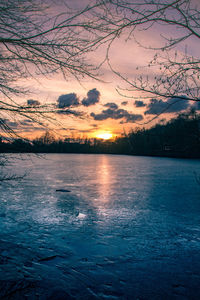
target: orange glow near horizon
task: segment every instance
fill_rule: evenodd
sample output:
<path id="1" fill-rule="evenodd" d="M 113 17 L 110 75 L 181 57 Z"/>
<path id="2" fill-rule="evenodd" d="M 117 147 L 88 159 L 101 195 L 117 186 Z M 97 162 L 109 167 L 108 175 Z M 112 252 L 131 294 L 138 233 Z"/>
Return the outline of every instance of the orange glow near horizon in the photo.
<path id="1" fill-rule="evenodd" d="M 95 137 L 101 139 L 108 140 L 112 138 L 113 136 L 113 134 L 109 132 L 100 132 L 96 134 Z"/>

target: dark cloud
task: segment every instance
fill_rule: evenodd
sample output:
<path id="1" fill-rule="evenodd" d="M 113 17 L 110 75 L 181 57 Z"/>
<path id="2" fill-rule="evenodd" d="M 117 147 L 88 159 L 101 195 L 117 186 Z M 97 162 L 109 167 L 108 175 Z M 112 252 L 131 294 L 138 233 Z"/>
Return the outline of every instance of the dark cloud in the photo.
<path id="1" fill-rule="evenodd" d="M 146 105 L 143 101 L 139 100 L 136 100 L 134 103 L 135 106 L 138 107 L 145 107 Z"/>
<path id="2" fill-rule="evenodd" d="M 95 104 L 99 102 L 100 100 L 100 92 L 95 88 L 90 90 L 89 90 L 87 94 L 87 97 L 82 100 L 82 104 L 85 106 L 90 106 Z"/>
<path id="3" fill-rule="evenodd" d="M 200 110 L 200 98 L 199 101 L 194 103 L 191 107 L 192 109 L 196 110 Z"/>
<path id="4" fill-rule="evenodd" d="M 102 121 L 110 118 L 111 119 L 116 119 L 114 120 L 123 119 L 123 123 L 131 123 L 137 121 L 139 121 L 143 119 L 143 116 L 139 114 L 132 114 L 127 111 L 123 109 L 109 109 L 111 108 L 104 110 L 100 113 L 99 114 L 91 113 L 91 115 L 94 119 L 95 120 Z"/>
<path id="5" fill-rule="evenodd" d="M 4 119 L 3 121 L 5 125 L 6 125 L 10 128 L 14 130 L 18 129 L 20 126 L 21 125 L 17 122 L 8 120 L 9 119 Z"/>
<path id="6" fill-rule="evenodd" d="M 104 106 L 114 110 L 118 109 L 118 105 L 117 104 L 113 102 L 108 102 L 110 103 L 106 103 Z"/>
<path id="7" fill-rule="evenodd" d="M 141 121 L 143 118 L 144 117 L 140 114 L 130 114 L 130 112 L 126 118 L 126 122 L 129 123 L 133 123 L 137 121 Z"/>
<path id="8" fill-rule="evenodd" d="M 183 99 L 175 98 L 170 98 L 166 101 L 154 99 L 151 99 L 149 104 L 147 106 L 146 104 L 147 110 L 146 109 L 145 114 L 149 114 L 156 115 L 162 113 L 173 113 L 180 112 L 187 109 L 190 106 L 189 101 L 184 95 L 182 98 Z"/>
<path id="9" fill-rule="evenodd" d="M 126 106 L 128 103 L 128 101 L 125 101 L 121 102 L 121 105 Z"/>
<path id="10" fill-rule="evenodd" d="M 5 124 L 3 125 L 7 126 L 13 130 L 24 130 L 31 128 L 29 129 L 35 128 L 33 129 L 38 128 L 33 125 L 36 124 L 34 121 L 28 119 L 18 120 L 20 121 L 15 121 L 7 119 L 1 119 L 1 124 Z"/>
<path id="11" fill-rule="evenodd" d="M 20 124 L 20 130 L 29 131 L 42 130 L 41 126 L 38 125 L 40 124 L 36 124 L 38 123 L 34 121 L 29 119 L 25 119 L 21 121 L 20 120 L 19 126 Z"/>
<path id="12" fill-rule="evenodd" d="M 60 109 L 56 111 L 57 114 L 64 115 L 70 115 L 75 117 L 79 117 L 83 115 L 82 112 L 80 112 L 67 108 L 65 109 Z"/>
<path id="13" fill-rule="evenodd" d="M 74 93 L 71 93 L 67 94 L 59 96 L 58 101 L 57 99 L 58 104 L 58 108 L 66 108 L 80 105 L 79 100 L 76 94 Z"/>
<path id="14" fill-rule="evenodd" d="M 28 119 L 25 119 L 19 123 L 26 126 L 32 126 L 35 122 L 32 120 Z"/>
<path id="15" fill-rule="evenodd" d="M 36 100 L 31 99 L 27 100 L 27 105 L 29 106 L 33 106 L 33 107 L 41 105 L 39 104 L 41 103 L 37 100 Z"/>

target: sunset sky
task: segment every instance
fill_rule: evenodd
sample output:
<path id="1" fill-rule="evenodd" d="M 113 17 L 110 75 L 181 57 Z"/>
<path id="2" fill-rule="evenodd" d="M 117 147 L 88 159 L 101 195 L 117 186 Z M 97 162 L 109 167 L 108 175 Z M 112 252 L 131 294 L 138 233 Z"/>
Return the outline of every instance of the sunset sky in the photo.
<path id="1" fill-rule="evenodd" d="M 74 78 L 69 76 L 66 81 L 61 74 L 55 74 L 46 78 L 40 75 L 34 79 L 24 80 L 21 84 L 29 87 L 31 91 L 30 95 L 22 97 L 18 99 L 22 104 L 27 103 L 27 100 L 37 101 L 41 104 L 55 103 L 59 108 L 67 107 L 83 113 L 82 118 L 78 117 L 73 117 L 63 114 L 56 115 L 57 122 L 53 122 L 49 125 L 59 137 L 97 137 L 105 133 L 111 134 L 117 137 L 125 131 L 127 132 L 136 127 L 145 125 L 145 123 L 166 107 L 166 101 L 170 104 L 172 99 L 165 100 L 161 99 L 147 101 L 139 98 L 140 94 L 138 93 L 131 94 L 126 91 L 127 84 L 110 70 L 107 62 L 105 62 L 100 69 L 99 81 L 89 78 L 84 78 L 79 82 Z M 109 53 L 110 63 L 115 70 L 130 79 L 138 74 L 148 74 L 149 70 L 145 67 L 152 58 L 155 53 L 155 51 L 145 49 L 139 46 L 132 37 L 126 41 L 126 33 L 113 43 Z M 160 46 L 162 41 L 161 34 L 170 33 L 175 34 L 170 27 L 155 26 L 147 31 L 136 31 L 136 37 L 145 47 L 150 45 L 154 47 Z M 16 120 L 11 120 L 12 126 L 22 135 L 30 138 L 34 138 L 41 135 L 45 130 L 39 126 L 23 119 L 20 125 Z M 151 126 L 161 119 L 168 119 L 176 113 L 182 112 L 195 105 L 186 99 L 170 107 L 168 111 L 155 120 L 151 122 L 146 126 Z M 104 60 L 106 53 L 106 45 L 100 47 L 97 51 L 88 55 L 88 60 L 95 65 L 99 64 Z M 188 52 L 195 56 L 198 52 L 197 40 L 191 39 L 190 44 L 186 41 Z M 88 1 L 72 0 L 68 0 L 69 4 L 77 8 L 83 7 Z M 121 90 L 121 93 L 130 96 L 138 97 L 133 99 L 120 95 L 116 88 L 120 87 L 126 90 Z M 179 52 L 183 51 L 185 44 L 177 49 Z M 61 10 L 59 6 L 53 9 Z M 156 74 L 150 74 L 151 76 Z"/>

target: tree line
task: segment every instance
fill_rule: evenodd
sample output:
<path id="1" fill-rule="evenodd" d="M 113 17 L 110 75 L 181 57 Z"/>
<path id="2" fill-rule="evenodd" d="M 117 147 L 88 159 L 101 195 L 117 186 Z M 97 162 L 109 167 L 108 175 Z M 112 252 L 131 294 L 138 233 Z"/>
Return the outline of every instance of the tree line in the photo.
<path id="1" fill-rule="evenodd" d="M 94 138 L 90 139 L 76 139 L 68 138 L 63 140 L 57 139 L 48 131 L 39 138 L 31 141 L 26 141 L 22 139 L 15 139 L 12 141 L 7 142 L 2 139 L 0 141 L 0 152 L 3 153 L 60 153 L 94 153 L 139 155 L 154 156 L 179 157 L 188 158 L 200 158 L 200 116 L 194 112 L 181 114 L 177 117 L 167 122 L 160 123 L 148 129 L 142 128 L 137 128 L 133 130 L 126 135 L 110 140 L 105 141 L 103 140 Z"/>

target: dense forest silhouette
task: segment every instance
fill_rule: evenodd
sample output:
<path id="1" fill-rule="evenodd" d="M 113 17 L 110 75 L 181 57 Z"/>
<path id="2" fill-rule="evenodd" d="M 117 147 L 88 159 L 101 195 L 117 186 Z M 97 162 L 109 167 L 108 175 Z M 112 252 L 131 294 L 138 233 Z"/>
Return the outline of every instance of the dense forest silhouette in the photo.
<path id="1" fill-rule="evenodd" d="M 26 141 L 22 139 L 16 139 L 12 141 L 8 141 L 0 140 L 0 152 L 5 153 L 53 153 L 86 153 L 123 154 L 134 155 L 157 156 L 192 158 L 200 158 L 200 116 L 196 114 L 196 112 L 181 114 L 181 115 L 165 123 L 160 123 L 149 129 L 142 128 L 137 128 L 133 130 L 128 134 L 113 140 L 109 140 L 105 141 L 100 139 L 76 139 L 68 138 L 64 140 L 55 139 L 53 135 L 48 131 L 43 135 L 41 137 L 31 141 Z"/>

